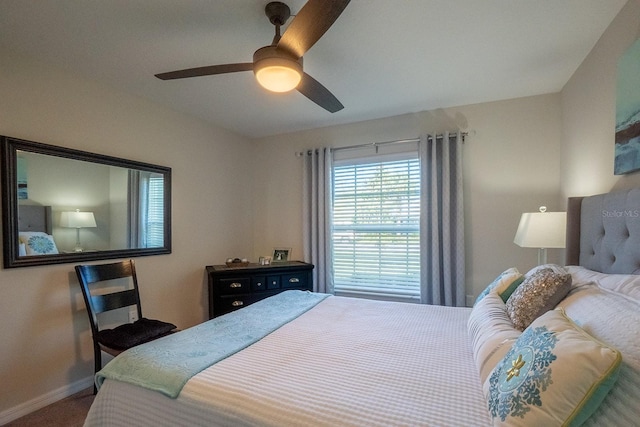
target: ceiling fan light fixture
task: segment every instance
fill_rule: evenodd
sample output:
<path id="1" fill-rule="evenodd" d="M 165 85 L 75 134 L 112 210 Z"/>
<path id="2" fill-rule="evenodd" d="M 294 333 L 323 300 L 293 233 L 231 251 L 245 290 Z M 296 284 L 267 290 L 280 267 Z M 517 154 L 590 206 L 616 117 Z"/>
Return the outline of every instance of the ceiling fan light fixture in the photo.
<path id="1" fill-rule="evenodd" d="M 281 35 L 281 28 L 291 16 L 291 9 L 282 1 L 271 1 L 265 7 L 265 14 L 275 27 L 275 34 L 270 45 L 258 49 L 254 53 L 252 62 L 220 64 L 186 69 L 156 74 L 157 79 L 167 80 L 232 73 L 253 70 L 260 85 L 272 92 L 287 92 L 295 89 L 310 100 L 330 113 L 334 113 L 345 108 L 340 102 L 327 88 L 303 71 L 303 56 L 325 33 L 333 24 L 347 6 L 351 0 L 307 0 Z"/>
<path id="2" fill-rule="evenodd" d="M 275 92 L 287 92 L 296 88 L 302 79 L 303 72 L 302 59 L 297 60 L 290 57 L 285 54 L 275 50 L 274 46 L 270 46 L 259 50 L 254 54 L 254 72 L 259 84 L 268 90 Z"/>

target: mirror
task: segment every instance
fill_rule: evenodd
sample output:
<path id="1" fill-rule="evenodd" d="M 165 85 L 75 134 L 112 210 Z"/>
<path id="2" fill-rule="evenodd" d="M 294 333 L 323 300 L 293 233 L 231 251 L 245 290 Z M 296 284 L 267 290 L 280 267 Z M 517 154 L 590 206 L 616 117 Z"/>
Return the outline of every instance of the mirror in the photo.
<path id="1" fill-rule="evenodd" d="M 171 168 L 2 136 L 2 185 L 3 249 L 4 267 L 7 268 L 130 257 L 171 253 Z"/>

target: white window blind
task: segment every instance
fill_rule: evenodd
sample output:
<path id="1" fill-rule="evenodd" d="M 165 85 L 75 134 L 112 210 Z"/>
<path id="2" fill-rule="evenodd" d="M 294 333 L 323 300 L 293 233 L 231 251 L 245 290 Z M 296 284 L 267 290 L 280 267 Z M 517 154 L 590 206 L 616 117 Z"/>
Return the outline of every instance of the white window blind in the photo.
<path id="1" fill-rule="evenodd" d="M 164 247 L 164 181 L 162 176 L 158 174 L 151 174 L 149 178 L 148 188 L 147 222 L 146 227 L 147 247 Z"/>
<path id="2" fill-rule="evenodd" d="M 389 297 L 393 299 L 420 299 L 420 238 L 419 233 L 420 211 L 420 167 L 417 155 L 411 154 L 408 159 L 406 153 L 403 159 L 384 160 L 379 159 L 346 163 L 336 162 L 333 172 L 334 193 L 332 234 L 333 244 L 334 283 L 336 294 L 346 294 L 381 297 Z"/>

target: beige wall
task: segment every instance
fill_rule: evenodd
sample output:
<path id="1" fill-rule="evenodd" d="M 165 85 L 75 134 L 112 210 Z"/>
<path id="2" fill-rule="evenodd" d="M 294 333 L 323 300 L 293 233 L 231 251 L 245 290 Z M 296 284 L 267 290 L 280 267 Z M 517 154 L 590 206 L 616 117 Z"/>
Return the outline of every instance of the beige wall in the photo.
<path id="1" fill-rule="evenodd" d="M 518 248 L 513 241 L 521 213 L 527 211 L 536 211 L 540 205 L 547 205 L 551 211 L 559 208 L 560 150 L 560 99 L 558 93 L 500 102 L 480 104 L 413 114 L 267 138 L 256 141 L 254 163 L 254 201 L 256 209 L 254 232 L 254 256 L 269 254 L 274 246 L 292 247 L 294 259 L 302 257 L 301 214 L 301 193 L 302 159 L 295 156 L 295 152 L 323 146 L 334 147 L 417 137 L 420 133 L 459 129 L 470 132 L 464 147 L 467 281 L 467 294 L 477 295 L 492 279 L 508 267 L 516 266 L 525 272 L 537 263 L 537 250 Z M 559 250 L 549 250 L 549 259 L 560 262 Z"/>
<path id="2" fill-rule="evenodd" d="M 252 250 L 251 173 L 245 166 L 251 142 L 237 136 L 131 96 L 116 92 L 92 82 L 0 51 L 0 94 L 0 134 L 172 167 L 173 184 L 173 253 L 169 255 L 136 258 L 136 263 L 141 282 L 144 314 L 150 317 L 162 317 L 184 328 L 203 321 L 207 310 L 204 266 L 219 263 L 231 254 L 247 254 Z M 69 390 L 90 385 L 93 363 L 89 325 L 72 264 L 0 270 L 0 379 L 0 424 L 40 405 L 64 396 Z"/>
<path id="3" fill-rule="evenodd" d="M 570 196 L 579 196 L 603 193 L 616 189 L 636 187 L 640 184 L 640 172 L 619 176 L 613 175 L 616 83 L 616 68 L 618 59 L 640 36 L 640 0 L 630 0 L 614 20 L 585 60 L 562 90 L 563 144 L 562 153 L 561 194 L 563 200 Z"/>

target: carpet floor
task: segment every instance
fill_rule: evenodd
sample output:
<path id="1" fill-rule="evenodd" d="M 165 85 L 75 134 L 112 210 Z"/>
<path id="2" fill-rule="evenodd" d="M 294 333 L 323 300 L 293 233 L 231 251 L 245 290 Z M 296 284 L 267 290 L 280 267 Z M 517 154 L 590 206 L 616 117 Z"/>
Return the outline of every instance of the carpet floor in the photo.
<path id="1" fill-rule="evenodd" d="M 92 387 L 84 390 L 18 419 L 7 424 L 7 426 L 14 427 L 30 427 L 37 426 L 60 427 L 81 427 L 83 424 L 94 398 Z"/>

